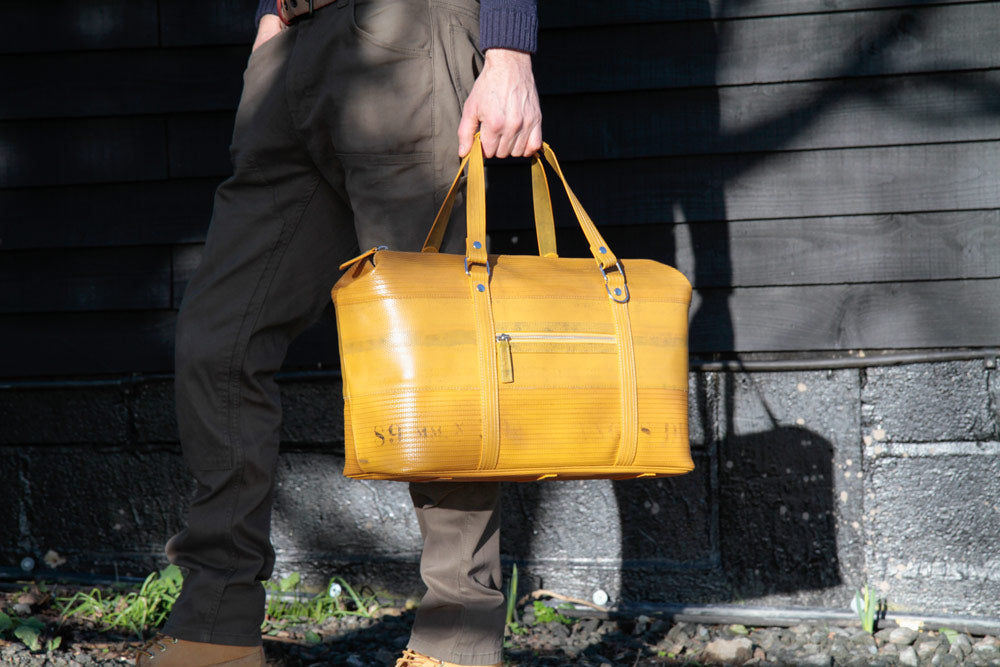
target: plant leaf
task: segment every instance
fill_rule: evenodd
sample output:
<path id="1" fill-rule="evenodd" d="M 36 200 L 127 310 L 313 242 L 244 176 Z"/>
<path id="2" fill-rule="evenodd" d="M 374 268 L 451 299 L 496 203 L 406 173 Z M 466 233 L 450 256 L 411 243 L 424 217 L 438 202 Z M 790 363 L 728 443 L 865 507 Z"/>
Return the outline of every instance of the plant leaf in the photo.
<path id="1" fill-rule="evenodd" d="M 949 628 L 941 628 L 940 631 L 947 639 L 950 645 L 954 644 L 957 639 L 959 634 L 956 630 Z"/>
<path id="2" fill-rule="evenodd" d="M 39 630 L 28 625 L 19 625 L 14 631 L 14 635 L 24 643 L 30 650 L 35 651 L 40 650 L 41 646 L 39 640 Z"/>
<path id="3" fill-rule="evenodd" d="M 319 644 L 322 640 L 321 636 L 314 631 L 310 630 L 305 633 L 305 640 L 312 644 Z"/>
<path id="4" fill-rule="evenodd" d="M 13 622 L 7 614 L 0 612 L 0 633 L 4 632 L 9 629 L 13 626 Z"/>

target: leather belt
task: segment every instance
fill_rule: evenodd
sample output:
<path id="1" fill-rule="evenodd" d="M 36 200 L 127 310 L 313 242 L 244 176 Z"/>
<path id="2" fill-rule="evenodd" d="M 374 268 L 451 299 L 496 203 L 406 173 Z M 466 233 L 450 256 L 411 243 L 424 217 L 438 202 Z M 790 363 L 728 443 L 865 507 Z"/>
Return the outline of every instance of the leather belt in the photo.
<path id="1" fill-rule="evenodd" d="M 304 17 L 308 18 L 317 10 L 328 5 L 332 4 L 337 0 L 277 0 L 277 4 L 278 14 L 280 18 L 286 25 L 290 25 L 294 22 Z"/>

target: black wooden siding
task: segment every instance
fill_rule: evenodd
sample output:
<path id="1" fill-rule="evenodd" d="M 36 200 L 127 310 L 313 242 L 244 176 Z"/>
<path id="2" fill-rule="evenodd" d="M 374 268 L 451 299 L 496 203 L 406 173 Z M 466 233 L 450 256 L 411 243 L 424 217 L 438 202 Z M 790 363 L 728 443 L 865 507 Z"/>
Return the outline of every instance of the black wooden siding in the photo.
<path id="1" fill-rule="evenodd" d="M 1000 3 L 872 0 L 641 1 L 541 0 L 542 31 L 536 69 L 544 107 L 546 136 L 559 155 L 577 192 L 620 256 L 651 256 L 675 264 L 696 283 L 691 345 L 695 354 L 990 346 L 1000 340 Z M 9 6 L 0 34 L 0 248 L 0 377 L 38 377 L 170 371 L 175 310 L 204 238 L 214 186 L 229 173 L 228 142 L 251 32 L 252 0 L 204 3 L 206 14 L 194 13 L 194 3 L 145 0 L 70 0 Z M 494 251 L 524 252 L 532 243 L 527 201 L 491 198 Z M 331 319 L 296 343 L 289 366 L 336 363 Z M 492 191 L 524 191 L 524 166 L 491 166 Z M 560 245 L 568 255 L 584 251 L 561 202 Z"/>

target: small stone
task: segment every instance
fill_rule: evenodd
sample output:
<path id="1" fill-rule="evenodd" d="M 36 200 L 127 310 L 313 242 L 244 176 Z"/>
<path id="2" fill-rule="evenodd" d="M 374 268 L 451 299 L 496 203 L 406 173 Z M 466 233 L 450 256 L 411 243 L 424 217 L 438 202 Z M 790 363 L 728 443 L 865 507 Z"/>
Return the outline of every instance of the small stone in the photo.
<path id="1" fill-rule="evenodd" d="M 823 653 L 816 653 L 796 659 L 796 664 L 800 667 L 829 667 L 833 664 L 833 659 L 829 654 Z"/>
<path id="2" fill-rule="evenodd" d="M 753 645 L 750 639 L 743 637 L 732 639 L 719 639 L 708 643 L 703 654 L 703 659 L 707 662 L 721 664 L 741 664 L 751 659 L 753 651 Z"/>
<path id="3" fill-rule="evenodd" d="M 895 644 L 887 643 L 880 648 L 879 653 L 880 655 L 889 656 L 895 656 L 899 654 L 899 647 Z"/>
<path id="4" fill-rule="evenodd" d="M 678 623 L 669 630 L 666 636 L 671 642 L 678 642 L 685 641 L 691 638 L 692 634 L 689 627 L 684 623 Z"/>
<path id="5" fill-rule="evenodd" d="M 916 631 L 910 628 L 904 627 L 892 628 L 888 635 L 888 641 L 895 645 L 908 646 L 914 643 L 918 635 Z"/>
<path id="6" fill-rule="evenodd" d="M 23 602 L 19 602 L 13 605 L 13 610 L 17 615 L 22 616 L 26 616 L 31 614 L 31 605 Z"/>
<path id="7" fill-rule="evenodd" d="M 350 654 L 344 663 L 350 667 L 366 667 L 366 663 L 361 657 L 356 654 Z"/>
<path id="8" fill-rule="evenodd" d="M 953 655 L 949 654 L 950 653 L 940 654 L 936 653 L 930 662 L 933 667 L 953 667 L 960 664 L 960 660 Z"/>
<path id="9" fill-rule="evenodd" d="M 766 653 L 761 647 L 756 647 L 753 652 L 752 659 L 757 660 L 762 662 L 767 659 Z"/>
<path id="10" fill-rule="evenodd" d="M 929 637 L 916 644 L 916 653 L 921 660 L 926 660 L 935 653 L 935 652 L 941 644 L 940 638 L 931 638 Z"/>
<path id="11" fill-rule="evenodd" d="M 919 660 L 916 650 L 911 646 L 906 646 L 899 654 L 899 658 L 900 664 L 906 667 L 918 667 L 920 661 Z"/>
<path id="12" fill-rule="evenodd" d="M 958 634 L 951 642 L 949 650 L 949 654 L 957 657 L 960 661 L 970 654 L 972 653 L 972 643 L 969 637 L 963 634 Z"/>

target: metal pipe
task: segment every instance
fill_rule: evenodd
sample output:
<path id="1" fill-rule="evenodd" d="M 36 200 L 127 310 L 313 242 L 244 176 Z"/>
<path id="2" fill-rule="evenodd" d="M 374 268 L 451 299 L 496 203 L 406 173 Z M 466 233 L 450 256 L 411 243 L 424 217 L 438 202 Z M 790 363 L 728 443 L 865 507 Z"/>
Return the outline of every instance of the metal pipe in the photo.
<path id="1" fill-rule="evenodd" d="M 619 609 L 602 612 L 585 608 L 559 610 L 567 616 L 609 618 L 635 618 L 642 615 L 675 623 L 679 622 L 698 623 L 710 625 L 741 624 L 750 627 L 788 627 L 808 623 L 848 627 L 860 626 L 860 619 L 852 611 L 803 607 L 753 607 L 741 605 L 693 605 L 636 603 L 626 605 Z M 879 629 L 903 626 L 918 630 L 938 630 L 945 628 L 976 635 L 1000 635 L 1000 618 L 960 615 L 889 612 L 876 623 Z"/>

